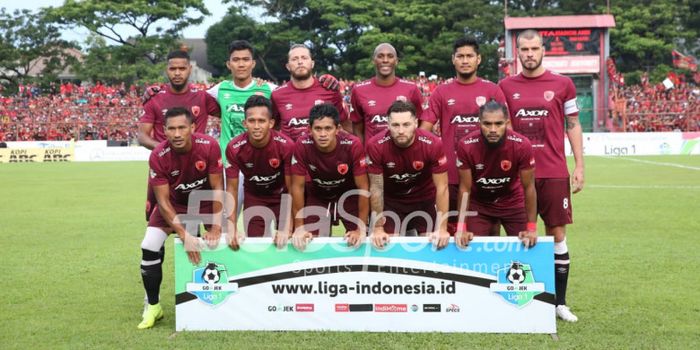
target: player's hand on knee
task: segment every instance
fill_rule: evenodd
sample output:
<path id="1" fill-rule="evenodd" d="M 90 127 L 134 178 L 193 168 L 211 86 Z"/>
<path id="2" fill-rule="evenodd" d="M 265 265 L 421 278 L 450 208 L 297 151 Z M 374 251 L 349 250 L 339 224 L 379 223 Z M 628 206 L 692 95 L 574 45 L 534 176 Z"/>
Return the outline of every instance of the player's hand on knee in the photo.
<path id="1" fill-rule="evenodd" d="M 384 231 L 383 227 L 375 227 L 370 238 L 370 239 L 375 247 L 375 248 L 380 249 L 384 249 L 385 245 L 389 243 L 389 235 Z"/>
<path id="2" fill-rule="evenodd" d="M 455 242 L 458 247 L 462 249 L 465 249 L 472 240 L 474 236 L 473 232 L 467 231 L 457 231 L 455 235 Z"/>
<path id="3" fill-rule="evenodd" d="M 346 241 L 348 246 L 354 247 L 358 247 L 362 242 L 366 236 L 365 232 L 358 229 L 357 230 L 353 230 L 349 231 L 345 234 L 344 238 Z"/>
<path id="4" fill-rule="evenodd" d="M 332 91 L 338 91 L 339 85 L 337 78 L 330 74 L 325 74 L 321 76 L 318 79 L 324 89 Z"/>
<path id="5" fill-rule="evenodd" d="M 537 240 L 537 233 L 532 231 L 523 231 L 519 232 L 519 238 L 523 245 L 527 247 L 532 247 L 536 244 Z"/>

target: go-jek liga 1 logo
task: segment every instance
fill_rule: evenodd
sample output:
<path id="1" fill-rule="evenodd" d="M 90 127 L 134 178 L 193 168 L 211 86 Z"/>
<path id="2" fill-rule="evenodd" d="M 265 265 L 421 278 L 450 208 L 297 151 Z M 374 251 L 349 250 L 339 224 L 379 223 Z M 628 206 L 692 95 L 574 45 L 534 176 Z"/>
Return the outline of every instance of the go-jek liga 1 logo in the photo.
<path id="1" fill-rule="evenodd" d="M 544 283 L 536 282 L 533 272 L 529 264 L 525 264 L 517 261 L 515 261 L 498 270 L 498 283 L 490 283 L 490 290 L 500 295 L 506 301 L 520 308 L 524 307 L 532 301 L 535 296 L 544 292 L 545 288 Z"/>
<path id="2" fill-rule="evenodd" d="M 186 284 L 186 291 L 194 295 L 203 302 L 210 305 L 217 305 L 225 301 L 228 296 L 238 291 L 238 287 L 237 283 L 228 283 L 228 278 L 225 266 L 214 262 L 208 262 L 205 267 L 200 268 L 193 270 L 192 282 Z"/>

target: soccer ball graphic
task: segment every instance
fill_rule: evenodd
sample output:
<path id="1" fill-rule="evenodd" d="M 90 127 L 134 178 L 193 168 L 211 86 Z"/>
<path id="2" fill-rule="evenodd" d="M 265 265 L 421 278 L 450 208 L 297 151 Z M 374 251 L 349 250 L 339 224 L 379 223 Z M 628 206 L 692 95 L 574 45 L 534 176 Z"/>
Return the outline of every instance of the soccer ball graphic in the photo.
<path id="1" fill-rule="evenodd" d="M 514 262 L 510 267 L 508 273 L 507 278 L 510 282 L 515 284 L 519 284 L 525 281 L 526 273 L 522 265 L 518 262 Z"/>
<path id="2" fill-rule="evenodd" d="M 209 284 L 213 284 L 219 282 L 221 275 L 220 277 L 220 272 L 217 267 L 217 264 L 213 263 L 208 263 L 202 274 L 202 279 Z"/>

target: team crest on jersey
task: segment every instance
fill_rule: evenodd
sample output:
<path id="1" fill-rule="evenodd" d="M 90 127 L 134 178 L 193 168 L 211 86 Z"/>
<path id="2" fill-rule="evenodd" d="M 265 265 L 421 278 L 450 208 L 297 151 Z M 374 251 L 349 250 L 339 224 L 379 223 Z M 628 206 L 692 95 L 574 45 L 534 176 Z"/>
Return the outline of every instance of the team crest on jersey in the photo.
<path id="1" fill-rule="evenodd" d="M 424 167 L 424 162 L 422 161 L 413 161 L 412 164 L 414 169 L 417 170 L 422 170 Z"/>
<path id="2" fill-rule="evenodd" d="M 512 163 L 508 160 L 502 160 L 500 164 L 503 171 L 508 171 L 511 169 Z"/>
<path id="3" fill-rule="evenodd" d="M 203 171 L 206 167 L 206 163 L 204 161 L 200 160 L 195 162 L 195 168 L 199 171 Z"/>
<path id="4" fill-rule="evenodd" d="M 195 117 L 199 115 L 200 111 L 200 107 L 198 106 L 193 106 L 192 105 L 191 110 L 192 113 Z"/>
<path id="5" fill-rule="evenodd" d="M 342 163 L 337 166 L 337 170 L 341 175 L 345 175 L 348 171 L 348 164 L 344 163 Z"/>
<path id="6" fill-rule="evenodd" d="M 401 95 L 397 96 L 396 99 L 397 101 L 401 101 L 406 102 L 407 100 L 407 98 L 405 96 Z"/>
<path id="7" fill-rule="evenodd" d="M 273 158 L 269 159 L 269 165 L 273 168 L 278 168 L 280 164 L 280 160 L 277 158 Z"/>
<path id="8" fill-rule="evenodd" d="M 476 104 L 479 106 L 483 106 L 486 102 L 486 97 L 484 96 L 477 96 L 475 100 Z"/>
<path id="9" fill-rule="evenodd" d="M 544 99 L 549 102 L 550 101 L 554 98 L 555 93 L 553 91 L 549 90 L 548 90 L 544 92 Z"/>
<path id="10" fill-rule="evenodd" d="M 314 103 L 314 105 L 319 105 L 324 103 L 326 101 L 320 100 L 315 100 Z"/>

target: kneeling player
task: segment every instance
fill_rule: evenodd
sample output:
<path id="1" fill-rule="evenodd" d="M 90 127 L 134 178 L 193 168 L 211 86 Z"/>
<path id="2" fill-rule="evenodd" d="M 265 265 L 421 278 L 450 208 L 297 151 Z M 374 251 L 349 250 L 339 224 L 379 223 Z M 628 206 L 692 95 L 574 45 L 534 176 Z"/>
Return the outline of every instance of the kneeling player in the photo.
<path id="1" fill-rule="evenodd" d="M 369 162 L 368 168 L 371 194 L 370 201 L 373 214 L 379 216 L 373 226 L 372 243 L 378 248 L 382 248 L 389 240 L 389 234 L 402 231 L 400 225 L 405 229 L 403 233 L 412 231 L 418 234 L 430 234 L 430 239 L 440 250 L 448 244 L 450 236 L 447 230 L 447 217 L 449 197 L 448 187 L 447 162 L 441 140 L 430 132 L 417 128 L 416 109 L 411 103 L 396 100 L 387 111 L 389 129 L 378 134 L 368 141 L 366 146 Z M 386 220 L 385 210 L 388 214 L 390 220 Z"/>
<path id="2" fill-rule="evenodd" d="M 309 134 L 302 134 L 295 146 L 291 163 L 292 183 L 291 193 L 293 200 L 292 213 L 294 218 L 295 230 L 293 237 L 293 245 L 302 251 L 313 235 L 330 236 L 331 225 L 336 224 L 341 220 L 346 230 L 347 245 L 358 245 L 366 235 L 366 224 L 369 212 L 369 200 L 366 195 L 356 194 L 347 196 L 339 201 L 347 191 L 362 189 L 368 194 L 368 184 L 366 158 L 361 142 L 359 138 L 340 129 L 339 111 L 331 104 L 321 104 L 313 107 L 309 115 Z M 310 207 L 323 208 L 323 213 L 310 213 Z M 320 229 L 309 230 L 312 224 L 323 225 Z M 307 176 L 311 177 L 309 187 L 305 185 Z"/>
<path id="3" fill-rule="evenodd" d="M 467 222 L 458 223 L 456 243 L 463 248 L 471 238 L 472 233 L 478 236 L 490 235 L 494 226 L 501 224 L 509 236 L 518 236 L 527 247 L 536 244 L 536 194 L 534 182 L 534 167 L 535 163 L 530 142 L 527 138 L 507 128 L 509 121 L 506 107 L 492 100 L 480 108 L 479 115 L 480 130 L 474 131 L 465 136 L 457 145 L 457 164 L 460 176 L 459 193 L 459 208 L 464 207 L 471 211 L 476 211 L 478 215 L 468 217 Z M 468 203 L 462 203 L 464 193 L 468 193 Z"/>
<path id="4" fill-rule="evenodd" d="M 268 219 L 274 218 L 278 229 L 284 229 L 284 232 L 275 232 L 275 242 L 279 245 L 286 244 L 290 230 L 288 222 L 280 223 L 280 209 L 282 196 L 290 186 L 289 166 L 294 143 L 290 138 L 273 129 L 275 121 L 272 117 L 272 104 L 265 96 L 253 95 L 244 104 L 244 125 L 247 131 L 231 140 L 225 149 L 228 162 L 226 169 L 227 191 L 234 199 L 238 199 L 239 172 L 243 174 L 244 181 L 243 185 L 244 193 L 243 205 L 245 209 L 243 212 L 246 235 L 250 237 L 261 237 L 268 232 Z M 235 230 L 237 207 L 240 203 L 235 203 L 229 222 L 230 232 Z M 231 249 L 238 250 L 238 235 L 234 233 L 234 238 L 230 240 Z"/>
<path id="5" fill-rule="evenodd" d="M 198 239 L 188 233 L 178 215 L 188 213 L 188 202 L 191 193 L 198 190 L 214 190 L 220 192 L 212 201 L 202 202 L 198 213 L 211 216 L 213 225 L 205 225 L 207 232 L 203 235 L 211 247 L 217 244 L 221 233 L 221 222 L 220 215 L 210 215 L 221 212 L 223 196 L 223 172 L 220 149 L 216 140 L 207 135 L 194 133 L 193 117 L 187 108 L 170 108 L 165 115 L 165 132 L 167 140 L 155 147 L 150 156 L 149 162 L 150 172 L 149 182 L 153 187 L 157 202 L 157 207 L 150 216 L 144 239 L 141 244 L 142 252 L 141 273 L 149 304 L 143 314 L 143 321 L 138 325 L 139 329 L 152 328 L 155 322 L 163 317 L 163 312 L 159 302 L 159 291 L 162 278 L 162 258 L 160 252 L 169 233 L 176 233 L 185 244 L 189 259 L 194 265 L 200 262 Z"/>

